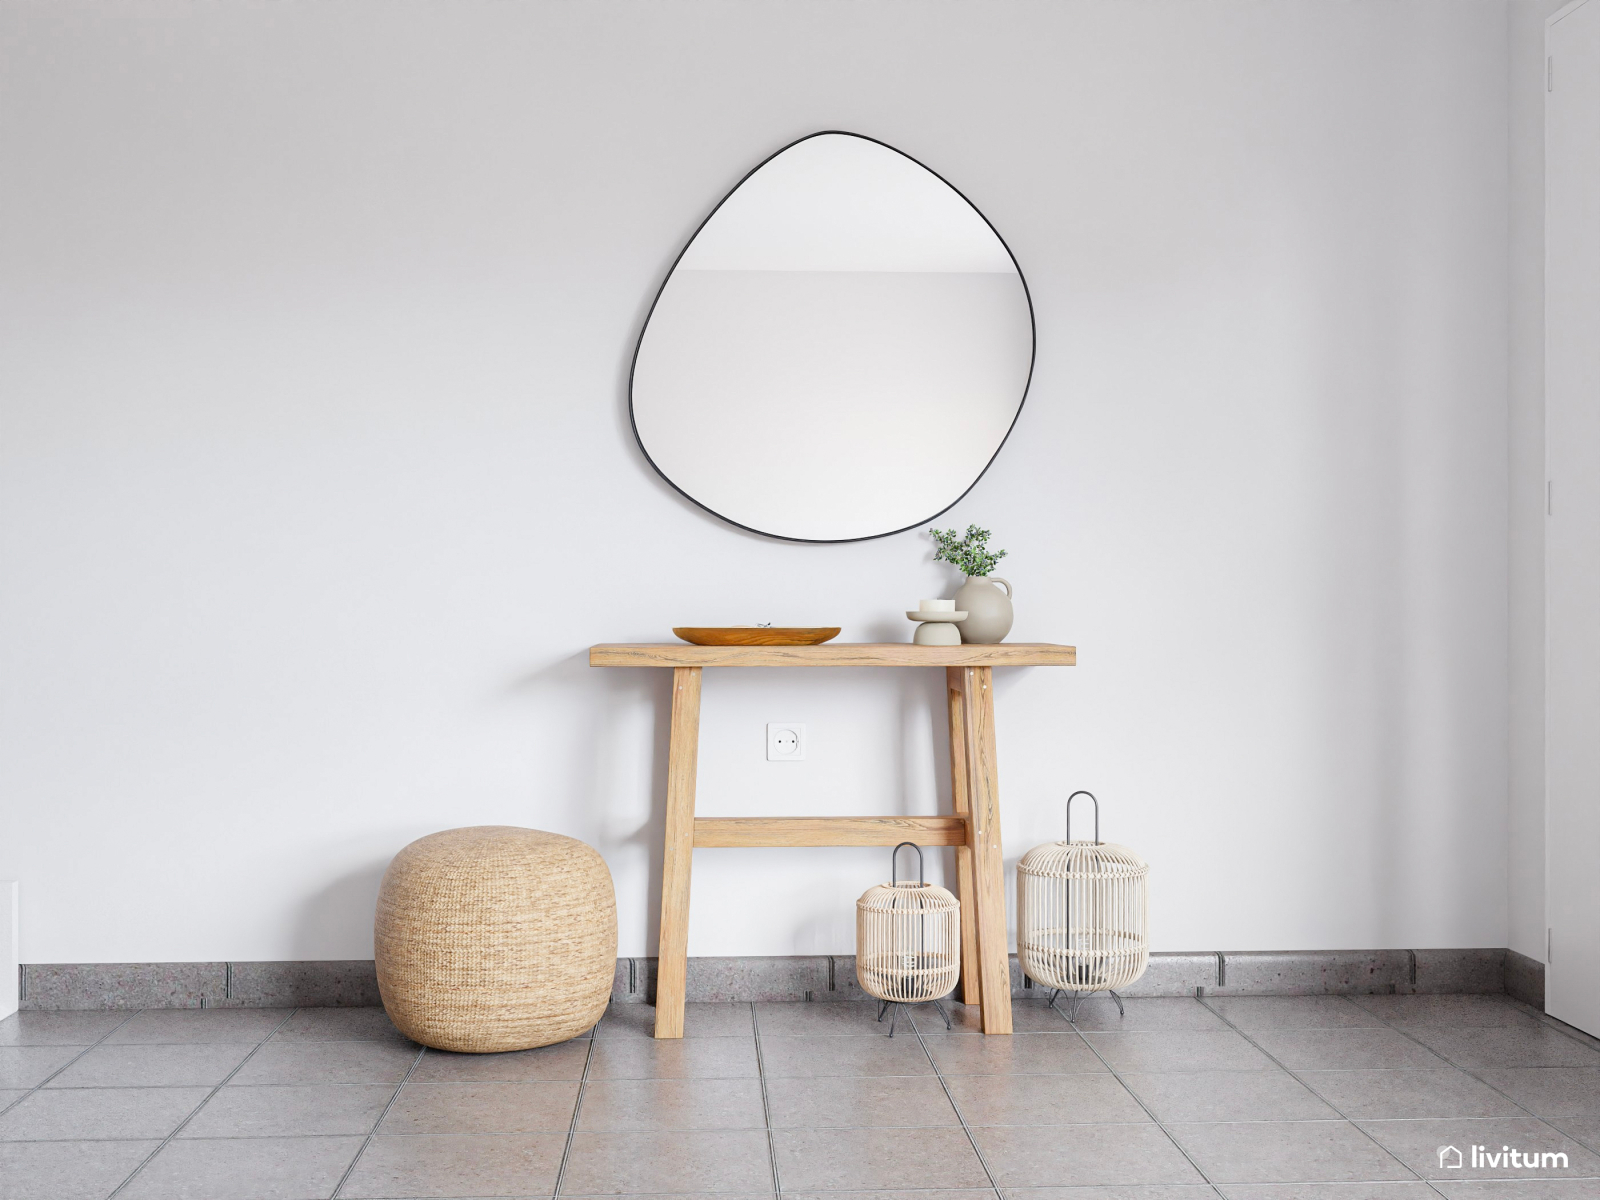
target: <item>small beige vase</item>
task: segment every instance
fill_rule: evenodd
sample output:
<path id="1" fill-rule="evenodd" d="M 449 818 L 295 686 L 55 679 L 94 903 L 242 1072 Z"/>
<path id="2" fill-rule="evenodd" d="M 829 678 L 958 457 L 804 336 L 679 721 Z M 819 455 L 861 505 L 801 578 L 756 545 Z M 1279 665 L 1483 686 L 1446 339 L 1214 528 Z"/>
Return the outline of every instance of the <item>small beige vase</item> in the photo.
<path id="1" fill-rule="evenodd" d="M 989 576 L 985 577 L 969 577 L 954 598 L 957 609 L 965 609 L 969 615 L 960 625 L 961 640 L 966 643 L 989 644 L 1001 642 L 1009 632 L 1014 620 L 1012 601 L 1012 585 L 1002 577 Z"/>

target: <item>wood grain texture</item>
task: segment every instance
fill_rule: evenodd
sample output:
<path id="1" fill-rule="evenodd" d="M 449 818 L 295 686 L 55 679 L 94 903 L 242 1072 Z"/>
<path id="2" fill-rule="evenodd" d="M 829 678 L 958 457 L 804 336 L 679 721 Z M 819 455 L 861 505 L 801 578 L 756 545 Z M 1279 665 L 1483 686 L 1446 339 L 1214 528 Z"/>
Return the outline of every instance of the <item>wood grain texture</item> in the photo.
<path id="1" fill-rule="evenodd" d="M 696 667 L 681 667 L 674 669 L 669 744 L 667 796 L 661 902 L 655 1038 L 682 1038 L 687 966 L 687 948 L 702 671 Z"/>
<path id="2" fill-rule="evenodd" d="M 694 846 L 699 847 L 777 847 L 894 846 L 910 840 L 922 846 L 965 846 L 968 839 L 967 821 L 955 816 L 873 817 L 771 818 L 703 818 L 694 820 Z"/>
<path id="3" fill-rule="evenodd" d="M 820 644 L 829 641 L 841 632 L 839 627 L 742 627 L 673 627 L 674 635 L 689 643 L 705 646 L 791 646 Z"/>
<path id="4" fill-rule="evenodd" d="M 970 838 L 956 849 L 957 895 L 961 911 L 961 989 L 963 1003 L 975 1006 L 981 1004 L 981 973 L 978 968 L 974 895 L 973 856 Z M 946 668 L 949 712 L 949 750 L 952 810 L 958 817 L 970 818 L 970 807 L 967 784 L 960 668 Z"/>
<path id="5" fill-rule="evenodd" d="M 697 646 L 681 643 L 659 644 L 601 644 L 590 647 L 590 665 L 594 667 L 909 667 L 1075 666 L 1075 647 L 1044 643 L 943 646 L 920 646 L 909 643 L 832 643 L 808 646 Z"/>
<path id="6" fill-rule="evenodd" d="M 966 666 L 961 671 L 963 741 L 974 861 L 977 950 L 981 980 L 983 1033 L 987 1034 L 1011 1034 L 1012 1025 L 1003 861 L 1000 830 L 997 761 L 991 668 Z"/>

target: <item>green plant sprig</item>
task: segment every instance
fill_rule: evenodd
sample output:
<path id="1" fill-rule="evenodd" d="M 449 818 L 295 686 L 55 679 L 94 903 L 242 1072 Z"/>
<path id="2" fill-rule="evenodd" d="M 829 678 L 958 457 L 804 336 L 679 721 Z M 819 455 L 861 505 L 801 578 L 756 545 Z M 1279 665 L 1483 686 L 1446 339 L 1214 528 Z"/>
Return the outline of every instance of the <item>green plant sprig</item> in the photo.
<path id="1" fill-rule="evenodd" d="M 987 548 L 990 531 L 970 524 L 963 538 L 955 529 L 943 531 L 931 528 L 927 530 L 938 546 L 933 560 L 949 562 L 969 577 L 986 577 L 1007 553 L 1004 549 L 990 552 Z"/>

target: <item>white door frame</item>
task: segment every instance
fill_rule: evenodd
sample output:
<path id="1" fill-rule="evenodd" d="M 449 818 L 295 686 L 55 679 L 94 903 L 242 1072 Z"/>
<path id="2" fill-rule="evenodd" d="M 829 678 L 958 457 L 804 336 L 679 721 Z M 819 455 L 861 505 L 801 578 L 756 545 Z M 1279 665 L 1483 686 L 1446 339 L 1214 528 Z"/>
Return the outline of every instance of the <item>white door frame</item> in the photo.
<path id="1" fill-rule="evenodd" d="M 1600 1036 L 1600 0 L 1575 0 L 1546 21 L 1545 188 L 1545 392 L 1547 505 L 1545 548 L 1545 802 L 1546 1012 L 1579 1028 Z"/>

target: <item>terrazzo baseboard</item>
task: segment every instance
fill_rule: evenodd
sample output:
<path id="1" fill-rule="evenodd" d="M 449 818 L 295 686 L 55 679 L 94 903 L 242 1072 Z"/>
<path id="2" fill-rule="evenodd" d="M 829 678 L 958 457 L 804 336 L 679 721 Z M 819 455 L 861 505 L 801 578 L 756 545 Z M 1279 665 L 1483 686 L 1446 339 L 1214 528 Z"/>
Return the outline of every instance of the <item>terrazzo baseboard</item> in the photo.
<path id="1" fill-rule="evenodd" d="M 372 960 L 323 961 L 299 961 L 91 964 L 24 964 L 21 969 L 22 1009 L 117 1009 L 235 1007 L 361 1007 L 381 1003 Z"/>
<path id="2" fill-rule="evenodd" d="M 1536 1007 L 1543 1008 L 1543 964 L 1507 949 L 1153 953 L 1146 974 L 1123 994 L 1134 997 L 1195 995 L 1439 994 L 1469 992 L 1505 992 Z M 116 1009 L 226 1007 L 336 1007 L 377 1005 L 380 1001 L 372 960 L 318 961 L 91 964 L 24 964 L 20 970 L 21 1006 L 26 1009 Z M 685 992 L 689 1001 L 842 1001 L 861 997 L 852 956 L 691 957 Z M 652 957 L 619 958 L 613 984 L 613 1001 L 646 1003 L 654 999 L 657 960 Z M 1014 998 L 1037 996 L 1043 991 L 1023 976 L 1013 955 L 1010 978 Z"/>
<path id="3" fill-rule="evenodd" d="M 1543 1010 L 1545 995 L 1545 964 L 1513 950 L 1506 950 L 1505 954 L 1504 973 L 1504 991 L 1516 999 Z"/>
<path id="4" fill-rule="evenodd" d="M 1430 994 L 1504 992 L 1505 949 L 1485 949 L 1264 952 L 1222 953 L 1219 957 L 1219 979 L 1213 991 L 1218 995 Z"/>

